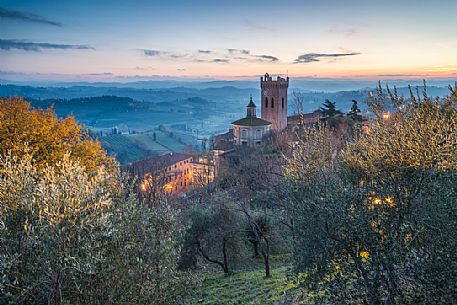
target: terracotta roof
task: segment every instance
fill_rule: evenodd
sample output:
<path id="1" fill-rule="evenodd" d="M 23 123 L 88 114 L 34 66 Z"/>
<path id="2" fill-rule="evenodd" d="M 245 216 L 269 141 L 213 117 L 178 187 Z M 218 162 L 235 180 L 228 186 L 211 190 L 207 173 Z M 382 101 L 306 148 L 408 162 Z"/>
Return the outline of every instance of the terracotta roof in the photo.
<path id="1" fill-rule="evenodd" d="M 298 114 L 290 116 L 288 116 L 288 119 L 294 120 L 298 120 L 301 117 L 305 118 L 303 119 L 314 118 L 319 117 L 323 115 L 323 112 L 320 110 L 316 110 L 310 113 L 306 113 Z"/>
<path id="2" fill-rule="evenodd" d="M 309 113 L 305 113 L 297 115 L 288 116 L 287 119 L 288 124 L 290 125 L 299 124 L 302 119 L 304 123 L 306 123 L 310 121 L 318 121 L 321 117 L 322 119 L 322 111 L 318 110 L 314 110 L 316 111 Z"/>
<path id="3" fill-rule="evenodd" d="M 250 126 L 262 126 L 271 125 L 271 123 L 270 122 L 260 118 L 254 117 L 247 117 L 238 120 L 234 122 L 232 122 L 233 125 Z"/>
<path id="4" fill-rule="evenodd" d="M 157 156 L 153 156 L 145 158 L 145 159 L 134 162 L 131 165 L 123 166 L 122 170 L 132 172 L 135 174 L 139 174 L 155 172 L 185 160 L 192 157 L 191 155 L 187 154 L 173 152 L 171 153 L 167 153 L 163 155 Z"/>

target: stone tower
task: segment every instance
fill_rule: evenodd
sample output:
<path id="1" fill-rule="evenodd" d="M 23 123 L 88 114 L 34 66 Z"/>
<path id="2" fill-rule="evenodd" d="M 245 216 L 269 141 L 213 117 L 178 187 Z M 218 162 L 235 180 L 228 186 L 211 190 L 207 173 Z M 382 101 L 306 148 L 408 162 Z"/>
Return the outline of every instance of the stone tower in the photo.
<path id="1" fill-rule="evenodd" d="M 272 131 L 283 131 L 287 126 L 287 92 L 289 84 L 289 78 L 285 79 L 278 76 L 275 81 L 267 72 L 260 80 L 261 86 L 261 118 L 272 123 Z"/>

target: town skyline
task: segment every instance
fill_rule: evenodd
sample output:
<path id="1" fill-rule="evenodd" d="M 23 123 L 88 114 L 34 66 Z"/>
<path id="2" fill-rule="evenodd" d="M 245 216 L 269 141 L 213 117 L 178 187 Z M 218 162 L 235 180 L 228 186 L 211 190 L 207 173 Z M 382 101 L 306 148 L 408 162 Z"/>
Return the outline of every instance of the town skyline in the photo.
<path id="1" fill-rule="evenodd" d="M 157 2 L 134 1 L 127 4 L 120 1 L 100 1 L 56 2 L 46 1 L 1 1 L 0 6 L 0 25 L 3 30 L 0 39 L 1 79 L 17 80 L 100 81 L 125 81 L 147 79 L 256 79 L 266 71 L 275 74 L 314 78 L 389 79 L 395 78 L 412 79 L 455 78 L 457 74 L 457 41 L 449 38 L 457 35 L 457 21 L 453 16 L 457 3 L 445 0 L 432 3 L 425 1 L 382 1 L 371 3 L 360 1 L 327 1 L 323 3 L 291 1 L 284 3 L 273 1 L 228 2 L 204 1 L 193 3 L 178 1 Z"/>

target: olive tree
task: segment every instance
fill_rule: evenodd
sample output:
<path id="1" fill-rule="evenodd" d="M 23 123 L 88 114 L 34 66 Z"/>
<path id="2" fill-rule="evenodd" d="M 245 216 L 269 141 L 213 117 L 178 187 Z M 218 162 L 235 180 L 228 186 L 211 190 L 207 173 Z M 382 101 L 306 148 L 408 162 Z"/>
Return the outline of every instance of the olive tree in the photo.
<path id="1" fill-rule="evenodd" d="M 162 206 L 153 209 L 140 203 L 119 173 L 106 171 L 103 167 L 98 168 L 96 174 L 90 174 L 67 154 L 61 161 L 52 166 L 37 167 L 29 154 L 19 157 L 8 155 L 0 157 L 0 303 L 40 304 L 137 304 L 141 303 L 166 304 L 185 302 L 193 283 L 190 275 L 177 271 L 176 257 L 179 252 L 181 230 L 176 219 L 176 212 L 164 202 Z"/>
<path id="2" fill-rule="evenodd" d="M 456 225 L 457 183 L 457 128 L 456 93 L 451 88 L 451 95 L 444 99 L 432 99 L 424 92 L 422 99 L 411 94 L 409 99 L 398 96 L 395 91 L 388 90 L 387 97 L 379 87 L 377 96 L 372 98 L 368 103 L 374 113 L 375 120 L 369 133 L 357 137 L 350 143 L 335 141 L 334 132 L 324 128 L 308 131 L 295 149 L 286 167 L 286 188 L 290 214 L 294 216 L 294 257 L 297 271 L 306 274 L 306 283 L 324 291 L 324 297 L 334 300 L 357 304 L 410 304 L 451 303 L 456 294 L 456 241 L 451 232 Z M 389 101 L 396 110 L 393 114 L 385 116 L 385 106 Z"/>

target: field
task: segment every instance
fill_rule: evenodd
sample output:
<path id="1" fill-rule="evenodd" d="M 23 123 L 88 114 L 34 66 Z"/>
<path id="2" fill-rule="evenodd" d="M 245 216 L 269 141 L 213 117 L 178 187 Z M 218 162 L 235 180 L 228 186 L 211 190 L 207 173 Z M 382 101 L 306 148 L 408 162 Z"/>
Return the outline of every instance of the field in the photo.
<path id="1" fill-rule="evenodd" d="M 117 160 L 122 164 L 128 163 L 137 160 L 141 159 L 149 155 L 160 154 L 167 152 L 179 152 L 187 146 L 189 145 L 193 145 L 193 139 L 188 136 L 174 133 L 174 134 L 157 130 L 136 134 L 116 134 L 100 137 L 99 139 L 104 149 L 107 150 L 108 154 L 116 156 Z M 154 141 L 154 132 L 156 134 L 156 138 Z"/>
<path id="2" fill-rule="evenodd" d="M 259 261 L 254 270 L 241 271 L 227 277 L 221 274 L 211 274 L 206 276 L 203 280 L 201 287 L 192 300 L 192 304 L 213 305 L 223 304 L 231 305 L 240 304 L 238 305 L 259 304 L 263 305 L 284 304 L 313 304 L 312 295 L 305 293 L 304 288 L 297 288 L 297 277 L 292 275 L 291 268 L 289 264 L 277 261 L 273 261 L 270 278 L 265 278 L 264 273 L 263 264 Z"/>

